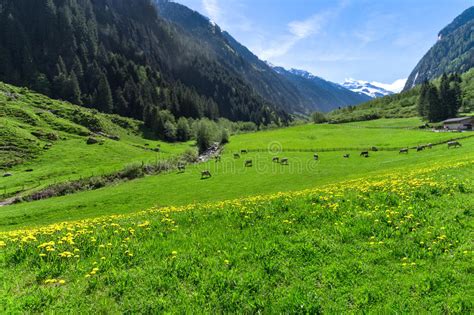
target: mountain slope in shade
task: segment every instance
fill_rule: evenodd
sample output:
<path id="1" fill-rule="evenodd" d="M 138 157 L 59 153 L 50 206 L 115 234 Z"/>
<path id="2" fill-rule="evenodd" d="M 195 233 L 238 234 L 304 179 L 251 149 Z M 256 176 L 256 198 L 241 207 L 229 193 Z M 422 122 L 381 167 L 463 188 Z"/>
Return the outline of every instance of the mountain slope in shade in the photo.
<path id="1" fill-rule="evenodd" d="M 393 92 L 378 86 L 367 81 L 350 79 L 346 79 L 342 86 L 354 92 L 366 95 L 372 98 L 376 98 L 394 94 Z"/>
<path id="2" fill-rule="evenodd" d="M 305 106 L 314 111 L 318 110 L 319 111 L 327 112 L 339 107 L 343 107 L 351 105 L 356 105 L 372 99 L 372 97 L 364 94 L 356 93 L 340 85 L 323 79 L 303 70 L 299 70 L 295 69 L 287 70 L 281 67 L 274 67 L 275 71 L 286 78 L 297 87 L 301 94 L 305 96 L 306 100 Z"/>
<path id="3" fill-rule="evenodd" d="M 306 113 L 316 110 L 328 111 L 340 107 L 357 104 L 366 101 L 366 97 L 352 92 L 337 85 L 316 77 L 309 78 L 297 73 L 286 72 L 281 67 L 277 72 L 272 66 L 261 60 L 248 49 L 237 41 L 228 33 L 222 30 L 207 18 L 196 12 L 182 5 L 165 0 L 157 0 L 160 16 L 175 24 L 185 32 L 213 51 L 213 57 L 243 78 L 247 82 L 265 99 L 291 112 L 300 113 Z"/>
<path id="4" fill-rule="evenodd" d="M 291 112 L 303 112 L 306 110 L 302 107 L 303 99 L 295 87 L 287 82 L 256 56 L 245 47 L 236 41 L 233 37 L 207 18 L 183 5 L 165 0 L 158 0 L 157 3 L 159 14 L 165 19 L 175 24 L 182 32 L 195 39 L 205 46 L 216 60 L 237 75 L 246 81 L 263 97 L 267 100 Z"/>
<path id="5" fill-rule="evenodd" d="M 54 98 L 67 100 L 75 104 L 93 107 L 105 112 L 116 113 L 152 123 L 158 110 L 169 109 L 175 117 L 212 118 L 226 117 L 232 120 L 253 121 L 257 124 L 288 121 L 288 115 L 258 94 L 240 74 L 220 61 L 206 44 L 178 29 L 159 15 L 154 0 L 67 0 L 6 0 L 0 2 L 0 80 L 20 86 L 26 86 Z"/>
<path id="6" fill-rule="evenodd" d="M 426 80 L 431 80 L 440 76 L 444 73 L 450 73 L 454 72 L 463 73 L 474 67 L 474 6 L 466 10 L 447 26 L 438 34 L 438 41 L 425 55 L 416 66 L 410 75 L 405 86 L 405 90 L 412 88 Z"/>

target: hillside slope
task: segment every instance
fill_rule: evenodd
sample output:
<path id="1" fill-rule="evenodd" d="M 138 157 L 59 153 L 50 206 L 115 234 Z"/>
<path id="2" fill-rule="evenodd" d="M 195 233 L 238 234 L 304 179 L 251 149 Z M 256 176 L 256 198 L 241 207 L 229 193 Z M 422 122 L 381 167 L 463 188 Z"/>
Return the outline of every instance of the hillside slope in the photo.
<path id="1" fill-rule="evenodd" d="M 168 109 L 176 116 L 217 118 L 224 117 L 234 120 L 252 121 L 258 124 L 274 122 L 281 123 L 289 120 L 282 108 L 278 109 L 260 95 L 236 72 L 218 60 L 210 49 L 194 38 L 180 31 L 173 25 L 159 17 L 153 0 L 139 0 L 133 1 L 111 0 L 106 1 L 78 0 L 64 1 L 8 0 L 2 2 L 0 13 L 0 80 L 20 86 L 26 86 L 54 98 L 67 100 L 75 104 L 93 107 L 105 112 L 115 113 L 141 120 L 150 116 L 154 108 Z"/>
<path id="2" fill-rule="evenodd" d="M 182 5 L 166 0 L 157 0 L 159 14 L 164 18 L 179 26 L 183 31 L 207 46 L 220 63 L 225 64 L 244 79 L 261 95 L 269 101 L 291 112 L 306 113 L 317 110 L 327 111 L 340 107 L 357 104 L 367 100 L 370 98 L 352 92 L 337 85 L 319 78 L 296 75 L 280 68 L 275 69 L 257 57 L 248 49 L 236 40 L 228 33 L 221 30 L 219 26 L 200 14 Z"/>
<path id="3" fill-rule="evenodd" d="M 54 100 L 26 89 L 0 83 L 0 179 L 1 195 L 13 195 L 19 192 L 25 192 L 58 183 L 117 172 L 134 163 L 147 163 L 170 158 L 179 155 L 189 147 L 190 143 L 171 144 L 144 138 L 143 122 L 115 115 L 104 114 L 72 104 Z M 87 144 L 90 139 L 96 140 L 97 143 Z M 3 177 L 5 172 L 12 176 Z"/>
<path id="4" fill-rule="evenodd" d="M 466 10 L 447 26 L 438 34 L 438 41 L 426 54 L 419 62 L 410 75 L 405 86 L 405 90 L 412 88 L 426 80 L 432 80 L 440 76 L 444 73 L 463 73 L 474 67 L 474 6 Z"/>

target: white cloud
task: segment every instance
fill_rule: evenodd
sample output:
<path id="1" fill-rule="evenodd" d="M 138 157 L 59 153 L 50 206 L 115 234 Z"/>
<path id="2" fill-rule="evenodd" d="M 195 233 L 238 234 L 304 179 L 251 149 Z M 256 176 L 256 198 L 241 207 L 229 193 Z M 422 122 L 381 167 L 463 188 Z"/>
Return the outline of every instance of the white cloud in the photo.
<path id="1" fill-rule="evenodd" d="M 202 6 L 204 10 L 211 20 L 215 22 L 218 22 L 221 16 L 222 12 L 218 2 L 218 0 L 203 0 L 202 2 Z"/>
<path id="2" fill-rule="evenodd" d="M 292 34 L 299 39 L 303 39 L 309 36 L 317 34 L 321 29 L 326 20 L 327 13 L 321 14 L 316 14 L 305 20 L 299 21 L 293 21 L 288 24 L 288 28 L 291 34 Z"/>
<path id="3" fill-rule="evenodd" d="M 335 10 L 328 10 L 321 13 L 316 14 L 306 19 L 293 21 L 287 24 L 288 34 L 281 37 L 272 43 L 266 48 L 260 51 L 258 54 L 262 59 L 269 59 L 285 55 L 300 41 L 312 36 L 319 34 L 321 30 L 332 16 L 335 14 Z"/>
<path id="4" fill-rule="evenodd" d="M 265 47 L 258 48 L 254 49 L 259 57 L 265 60 L 284 56 L 288 54 L 293 47 L 301 41 L 320 34 L 324 27 L 329 23 L 331 19 L 335 17 L 345 8 L 350 4 L 351 0 L 340 0 L 335 7 L 324 10 L 305 19 L 292 21 L 286 25 L 287 30 L 287 34 L 280 36 L 273 41 L 265 43 Z"/>
<path id="5" fill-rule="evenodd" d="M 399 93 L 404 87 L 407 80 L 406 78 L 404 79 L 399 79 L 390 84 L 386 84 L 378 82 L 371 82 L 372 85 L 383 88 L 384 89 L 395 93 Z"/>

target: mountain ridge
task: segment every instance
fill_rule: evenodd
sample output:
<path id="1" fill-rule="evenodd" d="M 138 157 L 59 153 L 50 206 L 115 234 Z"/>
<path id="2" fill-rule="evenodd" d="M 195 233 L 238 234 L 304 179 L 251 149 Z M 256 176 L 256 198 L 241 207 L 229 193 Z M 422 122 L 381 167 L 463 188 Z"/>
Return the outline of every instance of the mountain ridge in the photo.
<path id="1" fill-rule="evenodd" d="M 353 105 L 368 100 L 348 90 L 344 91 L 335 86 L 324 83 L 325 86 L 319 86 L 314 82 L 306 82 L 306 87 L 311 86 L 315 91 L 301 88 L 296 80 L 287 73 L 275 71 L 275 67 L 265 61 L 261 60 L 246 47 L 239 42 L 226 31 L 221 30 L 219 26 L 203 15 L 180 4 L 166 0 L 157 0 L 156 4 L 162 17 L 176 24 L 191 35 L 198 38 L 202 42 L 206 44 L 221 61 L 225 63 L 235 71 L 242 74 L 243 78 L 261 95 L 269 101 L 279 104 L 283 108 L 295 113 L 308 113 L 315 110 L 323 110 L 327 111 L 339 107 Z M 333 87 L 331 96 L 327 97 L 327 88 Z M 333 95 L 339 93 L 343 93 L 338 98 Z M 320 93 L 320 97 L 315 97 L 315 93 Z M 305 78 L 314 81 L 312 77 Z"/>
<path id="2" fill-rule="evenodd" d="M 464 11 L 438 33 L 438 40 L 428 51 L 418 63 L 409 76 L 404 89 L 405 91 L 412 88 L 417 85 L 422 83 L 426 80 L 432 80 L 440 76 L 444 73 L 463 73 L 474 67 L 474 5 Z"/>

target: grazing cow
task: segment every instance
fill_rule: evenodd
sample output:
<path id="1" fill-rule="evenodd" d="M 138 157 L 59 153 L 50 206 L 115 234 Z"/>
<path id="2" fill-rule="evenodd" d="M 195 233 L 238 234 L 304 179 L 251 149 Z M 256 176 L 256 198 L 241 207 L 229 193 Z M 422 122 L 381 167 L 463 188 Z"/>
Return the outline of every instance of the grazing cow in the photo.
<path id="1" fill-rule="evenodd" d="M 248 152 L 248 150 L 245 150 L 243 149 L 239 152 L 242 154 L 247 154 Z"/>
<path id="2" fill-rule="evenodd" d="M 279 157 L 273 157 L 272 162 L 280 163 L 279 162 Z"/>
<path id="3" fill-rule="evenodd" d="M 457 148 L 455 147 L 460 147 L 462 146 L 461 143 L 460 143 L 457 141 L 451 141 L 449 142 L 448 143 L 448 149 L 452 147 Z"/>
<path id="4" fill-rule="evenodd" d="M 367 151 L 362 151 L 360 154 L 360 156 L 368 158 L 366 157 L 369 157 L 369 152 Z"/>
<path id="5" fill-rule="evenodd" d="M 252 167 L 253 165 L 252 160 L 246 160 L 245 163 L 245 167 Z"/>
<path id="6" fill-rule="evenodd" d="M 346 154 L 342 157 L 346 158 L 350 158 L 350 154 Z"/>
<path id="7" fill-rule="evenodd" d="M 288 158 L 283 158 L 280 160 L 280 164 L 284 165 L 288 165 Z"/>
<path id="8" fill-rule="evenodd" d="M 318 154 L 314 154 L 313 158 L 315 159 L 313 160 L 317 160 L 315 161 L 319 160 L 319 155 Z"/>
<path id="9" fill-rule="evenodd" d="M 208 170 L 203 170 L 205 171 L 201 171 L 201 179 L 206 179 L 212 177 L 211 172 Z"/>
<path id="10" fill-rule="evenodd" d="M 240 158 L 240 154 L 236 153 L 233 154 L 233 155 L 235 159 L 239 159 Z"/>
<path id="11" fill-rule="evenodd" d="M 221 156 L 220 155 L 216 155 L 215 157 L 215 161 L 216 163 L 221 161 Z"/>
<path id="12" fill-rule="evenodd" d="M 426 145 L 427 148 L 432 149 L 433 145 L 434 144 L 430 143 Z"/>
<path id="13" fill-rule="evenodd" d="M 180 165 L 179 163 L 177 167 L 179 172 L 182 173 L 184 172 L 186 167 L 184 163 L 183 165 L 182 162 Z"/>
<path id="14" fill-rule="evenodd" d="M 417 146 L 416 151 L 419 152 L 424 150 L 425 148 L 425 146 Z"/>
<path id="15" fill-rule="evenodd" d="M 409 150 L 408 148 L 403 148 L 405 149 L 400 149 L 399 154 L 404 153 L 408 154 Z"/>

